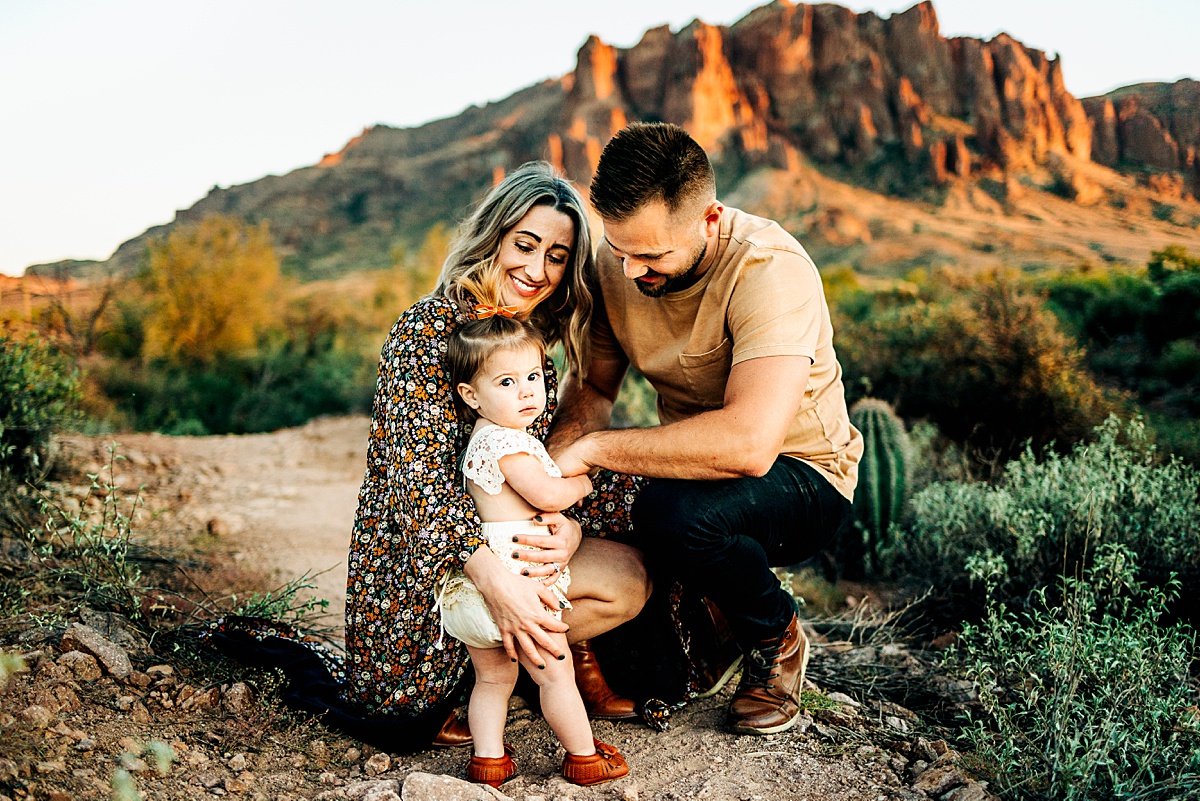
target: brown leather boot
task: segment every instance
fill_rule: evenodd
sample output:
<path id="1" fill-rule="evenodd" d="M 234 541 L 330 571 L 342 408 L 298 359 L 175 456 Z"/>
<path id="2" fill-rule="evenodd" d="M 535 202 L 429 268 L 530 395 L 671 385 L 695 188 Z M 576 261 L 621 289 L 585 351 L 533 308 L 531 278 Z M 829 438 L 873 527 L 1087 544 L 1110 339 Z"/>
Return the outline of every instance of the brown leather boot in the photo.
<path id="1" fill-rule="evenodd" d="M 459 719 L 453 709 L 431 743 L 434 747 L 456 747 L 470 745 L 473 740 L 467 721 Z"/>
<path id="2" fill-rule="evenodd" d="M 743 677 L 731 704 L 730 728 L 733 732 L 762 735 L 786 731 L 794 725 L 800 714 L 799 701 L 809 654 L 808 641 L 799 626 L 797 617 L 793 616 L 788 626 L 779 637 L 761 641 L 745 655 Z"/>
<path id="3" fill-rule="evenodd" d="M 575 680 L 589 716 L 598 719 L 627 719 L 636 717 L 634 702 L 618 695 L 609 687 L 601 672 L 589 643 L 585 640 L 570 646 L 574 668 Z"/>

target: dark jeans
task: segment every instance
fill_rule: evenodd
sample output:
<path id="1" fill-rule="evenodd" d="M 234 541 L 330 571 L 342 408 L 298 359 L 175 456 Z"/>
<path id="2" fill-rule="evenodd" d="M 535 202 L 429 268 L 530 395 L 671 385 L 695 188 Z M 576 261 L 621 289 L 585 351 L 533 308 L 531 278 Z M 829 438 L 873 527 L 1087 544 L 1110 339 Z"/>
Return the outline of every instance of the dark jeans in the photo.
<path id="1" fill-rule="evenodd" d="M 850 510 L 850 502 L 813 468 L 791 457 L 780 456 L 764 477 L 708 481 L 655 478 L 640 494 L 633 507 L 634 532 L 654 575 L 674 577 L 709 598 L 727 618 L 737 643 L 746 651 L 759 641 L 781 635 L 797 610 L 793 598 L 785 591 L 769 567 L 791 565 L 813 556 L 831 542 Z"/>

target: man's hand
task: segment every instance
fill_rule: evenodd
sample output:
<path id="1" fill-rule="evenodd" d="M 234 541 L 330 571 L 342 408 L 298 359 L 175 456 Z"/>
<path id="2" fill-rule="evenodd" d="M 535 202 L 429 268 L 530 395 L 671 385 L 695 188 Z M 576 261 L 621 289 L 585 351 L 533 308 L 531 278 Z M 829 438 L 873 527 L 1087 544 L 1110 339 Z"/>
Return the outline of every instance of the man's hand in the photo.
<path id="1" fill-rule="evenodd" d="M 597 467 L 587 460 L 590 444 L 589 438 L 585 436 L 572 442 L 561 450 L 554 458 L 564 477 L 587 474 L 593 471 Z"/>

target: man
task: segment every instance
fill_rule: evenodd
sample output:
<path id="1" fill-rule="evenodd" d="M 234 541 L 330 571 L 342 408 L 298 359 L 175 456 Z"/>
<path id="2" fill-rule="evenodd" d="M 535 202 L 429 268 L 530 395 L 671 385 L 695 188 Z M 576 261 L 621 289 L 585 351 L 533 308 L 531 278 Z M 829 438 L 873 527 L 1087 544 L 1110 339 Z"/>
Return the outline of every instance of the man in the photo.
<path id="1" fill-rule="evenodd" d="M 795 603 L 769 568 L 803 561 L 829 543 L 850 508 L 863 441 L 849 422 L 828 312 L 816 267 L 799 243 L 774 223 L 722 205 L 717 199 L 712 167 L 702 148 L 680 127 L 663 124 L 634 124 L 618 133 L 604 149 L 591 189 L 591 203 L 604 222 L 605 236 L 598 255 L 599 293 L 590 362 L 582 378 L 571 377 L 564 387 L 555 441 L 572 443 L 555 457 L 566 474 L 599 467 L 653 478 L 633 507 L 634 526 L 651 569 L 671 572 L 706 595 L 725 616 L 745 657 L 743 678 L 731 705 L 730 726 L 736 733 L 767 734 L 788 730 L 797 719 L 809 644 L 798 625 Z M 646 429 L 604 430 L 629 363 L 657 390 L 660 426 Z"/>

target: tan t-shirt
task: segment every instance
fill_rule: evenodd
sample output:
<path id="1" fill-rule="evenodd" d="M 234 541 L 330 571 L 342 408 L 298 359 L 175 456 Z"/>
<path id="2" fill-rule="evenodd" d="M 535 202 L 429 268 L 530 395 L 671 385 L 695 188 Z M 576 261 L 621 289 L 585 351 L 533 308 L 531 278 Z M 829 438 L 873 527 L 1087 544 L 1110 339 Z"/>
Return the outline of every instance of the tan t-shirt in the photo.
<path id="1" fill-rule="evenodd" d="M 694 286 L 657 298 L 644 297 L 623 274 L 621 264 L 606 244 L 602 244 L 597 259 L 602 299 L 593 327 L 592 357 L 617 360 L 623 356 L 645 376 L 658 393 L 658 415 L 664 425 L 722 407 L 731 366 L 747 360 L 771 356 L 804 356 L 812 360 L 810 377 L 800 408 L 788 431 L 780 453 L 801 459 L 821 472 L 843 496 L 852 499 L 857 480 L 857 465 L 863 450 L 861 434 L 849 423 L 840 368 L 832 345 L 833 332 L 818 270 L 802 246 L 776 223 L 727 207 L 723 212 L 715 261 Z"/>

